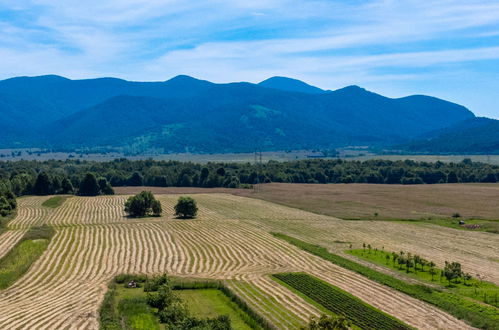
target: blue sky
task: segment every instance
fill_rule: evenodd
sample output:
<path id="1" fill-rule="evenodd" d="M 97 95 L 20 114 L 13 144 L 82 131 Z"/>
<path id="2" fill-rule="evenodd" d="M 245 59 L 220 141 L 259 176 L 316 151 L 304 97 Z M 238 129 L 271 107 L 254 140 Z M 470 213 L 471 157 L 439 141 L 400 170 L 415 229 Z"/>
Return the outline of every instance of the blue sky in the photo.
<path id="1" fill-rule="evenodd" d="M 131 80 L 152 81 L 166 80 L 178 74 L 184 74 L 216 82 L 246 81 L 258 82 L 274 75 L 293 77 L 326 89 L 335 89 L 354 84 L 390 97 L 398 97 L 413 94 L 429 94 L 465 105 L 478 115 L 499 118 L 499 1 L 455 0 L 416 1 L 408 0 L 339 1 L 327 0 L 234 0 L 230 1 L 122 0 L 0 0 L 0 79 L 23 75 L 59 74 L 73 79 L 112 76 Z"/>

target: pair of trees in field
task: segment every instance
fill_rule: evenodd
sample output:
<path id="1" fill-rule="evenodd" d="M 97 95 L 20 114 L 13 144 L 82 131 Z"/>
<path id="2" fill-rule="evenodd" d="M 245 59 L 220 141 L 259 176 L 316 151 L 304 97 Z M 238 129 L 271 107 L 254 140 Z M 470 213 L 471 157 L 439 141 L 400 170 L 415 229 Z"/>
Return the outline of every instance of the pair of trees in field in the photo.
<path id="1" fill-rule="evenodd" d="M 161 204 L 150 191 L 142 191 L 142 192 L 129 198 L 125 204 L 125 211 L 132 217 L 160 216 L 162 212 Z M 174 208 L 175 210 L 175 215 L 181 218 L 192 218 L 196 216 L 198 208 L 195 200 L 190 197 L 180 197 Z"/>

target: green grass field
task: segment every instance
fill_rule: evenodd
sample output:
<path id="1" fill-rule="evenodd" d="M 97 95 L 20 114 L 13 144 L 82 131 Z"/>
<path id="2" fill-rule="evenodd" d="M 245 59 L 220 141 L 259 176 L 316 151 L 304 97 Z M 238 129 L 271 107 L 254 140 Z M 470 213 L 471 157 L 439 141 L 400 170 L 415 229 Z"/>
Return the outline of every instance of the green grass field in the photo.
<path id="1" fill-rule="evenodd" d="M 52 208 L 56 208 L 62 205 L 65 201 L 67 199 L 72 196 L 55 196 L 48 199 L 44 202 L 43 201 L 42 206 Z"/>
<path id="2" fill-rule="evenodd" d="M 126 329 L 141 330 L 158 330 L 162 328 L 157 317 L 153 313 L 151 308 L 147 303 L 145 297 L 143 298 L 134 298 L 124 299 L 120 301 L 117 307 L 123 323 L 124 323 Z"/>
<path id="3" fill-rule="evenodd" d="M 473 278 L 467 281 L 461 279 L 457 282 L 453 281 L 449 284 L 445 277 L 441 276 L 441 269 L 435 268 L 436 273 L 432 276 L 429 271 L 429 267 L 425 267 L 423 272 L 418 264 L 418 269 L 410 268 L 409 270 L 404 266 L 399 265 L 391 259 L 387 259 L 386 256 L 391 257 L 391 252 L 359 249 L 355 249 L 344 251 L 347 253 L 368 261 L 381 265 L 388 268 L 396 270 L 406 275 L 431 284 L 437 284 L 444 286 L 452 292 L 461 295 L 498 307 L 499 291 L 499 287 L 492 283 Z M 468 272 L 465 268 L 463 272 Z"/>
<path id="4" fill-rule="evenodd" d="M 35 262 L 48 246 L 50 240 L 44 239 L 38 239 L 34 240 L 25 240 L 19 243 L 0 260 L 0 289 L 5 289 L 11 285 L 19 278 L 28 271 L 33 262 Z"/>
<path id="5" fill-rule="evenodd" d="M 195 289 L 193 290 L 178 290 L 177 292 L 182 299 L 186 302 L 191 315 L 200 318 L 212 318 L 221 315 L 228 315 L 230 318 L 234 329 L 252 329 L 245 322 L 243 318 L 244 312 L 233 302 L 219 290 L 215 289 Z"/>

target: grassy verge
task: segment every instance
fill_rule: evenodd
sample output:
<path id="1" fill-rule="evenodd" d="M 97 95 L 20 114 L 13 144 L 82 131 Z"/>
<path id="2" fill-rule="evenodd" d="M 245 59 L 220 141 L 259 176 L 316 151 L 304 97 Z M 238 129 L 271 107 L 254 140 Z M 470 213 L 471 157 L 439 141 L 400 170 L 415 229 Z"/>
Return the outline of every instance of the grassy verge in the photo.
<path id="1" fill-rule="evenodd" d="M 338 288 L 308 274 L 304 273 L 282 273 L 272 275 L 292 288 L 302 293 L 332 312 L 337 315 L 343 316 L 350 320 L 352 323 L 360 328 L 377 329 L 411 329 L 411 327 L 397 319 L 379 310 L 348 293 Z"/>
<path id="2" fill-rule="evenodd" d="M 31 266 L 43 253 L 46 249 L 54 232 L 52 228 L 47 226 L 40 227 L 32 227 L 23 237 L 0 261 L 0 290 L 6 289 L 27 272 Z"/>
<path id="3" fill-rule="evenodd" d="M 442 270 L 434 267 L 434 274 L 432 275 L 428 266 L 426 267 L 408 268 L 397 264 L 392 258 L 392 253 L 384 251 L 374 250 L 355 249 L 344 251 L 347 253 L 363 259 L 403 273 L 408 276 L 433 284 L 440 284 L 455 293 L 498 307 L 498 303 L 499 287 L 492 283 L 483 281 L 473 278 L 466 281 L 461 280 L 448 282 L 442 275 Z"/>
<path id="4" fill-rule="evenodd" d="M 56 208 L 62 205 L 65 201 L 67 199 L 73 196 L 55 196 L 48 199 L 42 203 L 42 206 L 50 208 Z"/>
<path id="5" fill-rule="evenodd" d="M 397 290 L 415 298 L 432 304 L 454 316 L 467 322 L 474 327 L 485 329 L 499 329 L 499 316 L 498 309 L 492 306 L 488 306 L 453 293 L 446 292 L 423 285 L 410 284 L 386 274 L 377 271 L 340 256 L 330 253 L 326 248 L 305 242 L 295 238 L 279 233 L 273 233 L 275 237 L 282 239 L 310 253 L 318 256 L 342 267 L 358 273 L 372 280 Z"/>

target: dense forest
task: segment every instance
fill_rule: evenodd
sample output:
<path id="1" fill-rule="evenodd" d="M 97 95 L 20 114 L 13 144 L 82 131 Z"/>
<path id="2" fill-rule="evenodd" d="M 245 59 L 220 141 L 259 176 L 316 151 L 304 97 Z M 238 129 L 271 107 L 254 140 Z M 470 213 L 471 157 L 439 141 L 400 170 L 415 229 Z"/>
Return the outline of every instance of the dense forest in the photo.
<path id="1" fill-rule="evenodd" d="M 86 195 L 113 194 L 112 186 L 166 186 L 225 187 L 231 188 L 248 187 L 254 184 L 273 182 L 300 183 L 370 183 L 393 184 L 427 184 L 469 182 L 497 182 L 499 178 L 499 166 L 473 162 L 467 159 L 457 163 L 402 161 L 374 160 L 363 161 L 327 160 L 319 159 L 284 162 L 271 161 L 261 164 L 239 163 L 210 163 L 202 164 L 189 162 L 117 159 L 109 162 L 96 162 L 75 160 L 57 161 L 28 161 L 0 162 L 0 192 L 5 196 L 8 191 L 18 196 L 23 195 L 75 194 Z"/>

